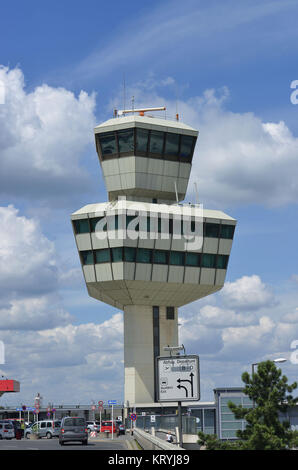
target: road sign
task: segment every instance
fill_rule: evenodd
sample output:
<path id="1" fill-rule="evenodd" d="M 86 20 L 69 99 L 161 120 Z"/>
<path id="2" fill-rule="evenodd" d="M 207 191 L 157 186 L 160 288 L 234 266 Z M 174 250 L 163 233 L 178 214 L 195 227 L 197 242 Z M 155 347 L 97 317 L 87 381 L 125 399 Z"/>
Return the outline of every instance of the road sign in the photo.
<path id="1" fill-rule="evenodd" d="M 158 401 L 163 402 L 167 402 L 196 401 L 200 399 L 200 388 L 199 365 L 199 357 L 195 355 L 190 355 L 186 356 L 159 357 L 157 359 L 157 381 Z"/>
<path id="2" fill-rule="evenodd" d="M 116 405 L 117 404 L 117 400 L 109 400 L 108 403 L 108 405 Z"/>
<path id="3" fill-rule="evenodd" d="M 135 421 L 137 419 L 137 415 L 134 413 L 130 415 L 130 419 L 133 421 Z"/>

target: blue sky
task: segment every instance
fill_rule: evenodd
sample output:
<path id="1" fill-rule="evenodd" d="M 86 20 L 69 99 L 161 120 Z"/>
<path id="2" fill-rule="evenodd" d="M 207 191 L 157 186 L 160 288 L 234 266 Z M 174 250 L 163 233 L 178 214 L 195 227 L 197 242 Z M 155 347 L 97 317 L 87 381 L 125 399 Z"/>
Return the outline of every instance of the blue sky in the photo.
<path id="1" fill-rule="evenodd" d="M 1 5 L 0 52 L 0 81 L 5 84 L 5 103 L 0 105 L 0 231 L 2 243 L 0 250 L 0 338 L 6 346 L 5 364 L 0 365 L 2 375 L 19 379 L 23 385 L 19 396 L 2 398 L 6 403 L 29 402 L 39 391 L 48 401 L 76 401 L 85 402 L 123 398 L 122 313 L 88 297 L 81 272 L 69 220 L 70 214 L 87 203 L 105 201 L 106 193 L 94 146 L 93 127 L 112 116 L 113 108 L 123 107 L 123 82 L 125 77 L 127 104 L 134 95 L 136 106 L 166 105 L 169 115 L 174 115 L 177 107 L 183 121 L 200 130 L 187 200 L 194 200 L 193 187 L 196 180 L 204 207 L 222 209 L 238 220 L 225 288 L 220 293 L 182 308 L 180 336 L 188 352 L 200 354 L 202 374 L 202 399 L 212 399 L 212 388 L 239 385 L 241 373 L 253 362 L 283 356 L 289 359 L 282 367 L 291 382 L 297 377 L 297 365 L 291 362 L 291 342 L 298 339 L 298 271 L 297 267 L 298 137 L 297 125 L 298 107 L 291 102 L 291 81 L 298 79 L 297 60 L 298 46 L 297 1 L 179 1 L 122 2 L 118 1 L 50 2 L 4 0 Z"/>

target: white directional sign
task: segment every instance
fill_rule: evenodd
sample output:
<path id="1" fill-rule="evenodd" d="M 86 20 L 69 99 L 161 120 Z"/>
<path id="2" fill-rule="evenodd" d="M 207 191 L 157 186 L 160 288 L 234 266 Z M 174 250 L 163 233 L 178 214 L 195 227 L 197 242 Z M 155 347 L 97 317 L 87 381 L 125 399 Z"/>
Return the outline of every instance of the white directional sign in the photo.
<path id="1" fill-rule="evenodd" d="M 157 379 L 158 401 L 163 402 L 196 401 L 200 399 L 199 368 L 199 356 L 194 355 L 184 356 L 160 357 L 157 358 Z"/>

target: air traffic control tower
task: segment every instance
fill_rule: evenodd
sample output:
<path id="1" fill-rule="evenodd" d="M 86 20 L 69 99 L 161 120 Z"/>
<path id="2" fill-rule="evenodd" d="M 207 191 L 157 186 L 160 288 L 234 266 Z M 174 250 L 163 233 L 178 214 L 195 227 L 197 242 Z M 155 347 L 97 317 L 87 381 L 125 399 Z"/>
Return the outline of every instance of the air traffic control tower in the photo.
<path id="1" fill-rule="evenodd" d="M 77 246 L 88 292 L 90 296 L 124 311 L 124 333 L 125 403 L 130 407 L 156 402 L 155 377 L 155 357 L 165 355 L 164 346 L 178 346 L 178 308 L 220 290 L 224 285 L 236 221 L 221 211 L 203 209 L 200 204 L 183 204 L 189 180 L 198 131 L 179 121 L 148 116 L 159 108 L 115 112 L 114 118 L 95 127 L 95 143 L 108 194 L 108 202 L 90 204 L 73 213 L 71 217 Z"/>

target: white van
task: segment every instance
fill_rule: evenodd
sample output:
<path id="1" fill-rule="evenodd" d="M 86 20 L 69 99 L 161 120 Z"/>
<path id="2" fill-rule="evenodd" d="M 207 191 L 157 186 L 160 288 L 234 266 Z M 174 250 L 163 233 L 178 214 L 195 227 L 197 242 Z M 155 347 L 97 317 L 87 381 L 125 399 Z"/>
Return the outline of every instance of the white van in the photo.
<path id="1" fill-rule="evenodd" d="M 45 437 L 49 439 L 53 437 L 58 437 L 60 428 L 61 422 L 60 420 L 44 420 L 42 421 L 35 422 L 35 423 L 25 430 L 25 438 L 30 438 L 30 434 L 35 433 L 37 434 L 39 438 Z"/>

